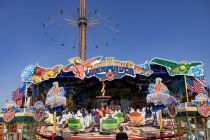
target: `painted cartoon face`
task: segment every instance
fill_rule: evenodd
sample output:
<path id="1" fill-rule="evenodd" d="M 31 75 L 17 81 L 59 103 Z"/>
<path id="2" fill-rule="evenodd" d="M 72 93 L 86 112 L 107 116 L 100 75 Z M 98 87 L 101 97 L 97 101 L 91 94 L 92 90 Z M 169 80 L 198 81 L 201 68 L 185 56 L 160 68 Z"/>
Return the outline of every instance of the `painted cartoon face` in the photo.
<path id="1" fill-rule="evenodd" d="M 54 82 L 53 85 L 57 87 L 58 86 L 58 82 Z"/>
<path id="2" fill-rule="evenodd" d="M 41 109 L 42 107 L 43 106 L 39 104 L 35 107 L 37 107 L 37 109 Z"/>
<path id="3" fill-rule="evenodd" d="M 61 65 L 57 66 L 55 69 L 58 71 L 62 70 L 63 66 Z"/>
<path id="4" fill-rule="evenodd" d="M 9 109 L 10 109 L 15 105 L 11 104 L 8 104 L 7 107 Z"/>
<path id="5" fill-rule="evenodd" d="M 184 71 L 183 72 L 187 71 L 188 67 L 189 67 L 189 63 L 187 62 L 180 62 L 180 66 L 179 67 L 180 71 Z"/>
<path id="6" fill-rule="evenodd" d="M 156 83 L 161 83 L 162 79 L 160 78 L 156 78 L 155 82 L 156 80 Z"/>
<path id="7" fill-rule="evenodd" d="M 201 102 L 207 101 L 206 100 L 206 99 L 202 97 L 198 100 Z"/>
<path id="8" fill-rule="evenodd" d="M 181 71 L 185 71 L 186 70 L 186 66 L 185 65 L 181 65 L 180 68 Z"/>
<path id="9" fill-rule="evenodd" d="M 79 58 L 75 58 L 74 63 L 77 64 L 81 63 L 80 59 Z"/>

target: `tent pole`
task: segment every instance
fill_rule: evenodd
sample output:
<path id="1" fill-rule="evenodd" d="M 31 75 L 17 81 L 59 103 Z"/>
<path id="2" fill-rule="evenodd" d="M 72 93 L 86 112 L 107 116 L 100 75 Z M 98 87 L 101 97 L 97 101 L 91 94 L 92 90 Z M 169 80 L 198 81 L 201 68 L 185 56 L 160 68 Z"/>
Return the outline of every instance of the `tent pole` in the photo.
<path id="1" fill-rule="evenodd" d="M 54 131 L 56 134 L 56 111 L 54 111 Z"/>
<path id="2" fill-rule="evenodd" d="M 185 74 L 184 76 L 185 88 L 187 100 L 188 103 L 189 101 L 189 99 L 187 87 L 186 76 Z"/>
<path id="3" fill-rule="evenodd" d="M 26 104 L 27 92 L 27 88 L 28 88 L 26 83 L 25 97 L 24 102 L 24 114 L 26 111 Z"/>
<path id="4" fill-rule="evenodd" d="M 163 125 L 162 114 L 162 110 L 159 110 L 159 114 L 160 124 L 160 133 L 163 133 Z"/>

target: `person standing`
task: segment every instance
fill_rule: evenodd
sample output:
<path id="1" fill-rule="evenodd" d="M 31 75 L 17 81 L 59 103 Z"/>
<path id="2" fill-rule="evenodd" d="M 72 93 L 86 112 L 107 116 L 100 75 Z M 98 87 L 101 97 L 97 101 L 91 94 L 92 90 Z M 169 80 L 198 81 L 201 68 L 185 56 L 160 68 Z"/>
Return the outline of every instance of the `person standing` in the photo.
<path id="1" fill-rule="evenodd" d="M 62 137 L 63 133 L 62 131 L 59 131 L 59 134 L 53 138 L 51 139 L 56 140 L 65 140 L 63 136 Z"/>
<path id="2" fill-rule="evenodd" d="M 123 127 L 121 125 L 119 128 L 119 131 L 116 135 L 116 140 L 128 140 L 128 136 L 127 135 L 124 131 L 123 133 Z"/>

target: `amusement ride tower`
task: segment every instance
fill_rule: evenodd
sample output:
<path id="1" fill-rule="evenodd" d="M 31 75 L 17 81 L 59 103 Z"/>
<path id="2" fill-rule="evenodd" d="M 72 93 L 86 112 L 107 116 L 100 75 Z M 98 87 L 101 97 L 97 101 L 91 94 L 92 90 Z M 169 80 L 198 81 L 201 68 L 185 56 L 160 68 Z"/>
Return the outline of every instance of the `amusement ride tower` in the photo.
<path id="1" fill-rule="evenodd" d="M 86 33 L 87 25 L 86 10 L 86 0 L 80 0 L 79 16 L 78 20 L 79 32 L 79 57 L 80 57 L 82 61 L 86 60 Z"/>
<path id="2" fill-rule="evenodd" d="M 44 29 L 44 36 L 49 37 L 51 42 L 54 42 L 58 47 L 58 42 L 60 46 L 64 46 L 69 43 L 69 42 L 65 40 L 71 38 L 70 44 L 74 47 L 71 48 L 75 49 L 77 45 L 78 47 L 78 55 L 82 61 L 86 61 L 86 52 L 87 46 L 93 46 L 96 50 L 100 47 L 108 47 L 111 41 L 115 41 L 119 31 L 118 27 L 119 25 L 112 22 L 112 16 L 110 16 L 106 17 L 101 15 L 96 9 L 92 11 L 86 12 L 87 10 L 86 6 L 87 0 L 80 0 L 79 3 L 79 8 L 77 8 L 77 13 L 76 15 L 72 12 L 74 14 L 70 14 L 62 9 L 60 9 L 59 16 L 48 16 L 48 17 L 43 23 L 42 21 L 42 25 Z M 87 44 L 86 39 L 86 34 L 91 36 L 91 42 Z M 89 28 L 88 30 L 87 32 L 87 28 Z M 78 44 L 76 43 L 74 42 L 78 42 Z M 66 36 L 69 35 L 71 36 Z"/>

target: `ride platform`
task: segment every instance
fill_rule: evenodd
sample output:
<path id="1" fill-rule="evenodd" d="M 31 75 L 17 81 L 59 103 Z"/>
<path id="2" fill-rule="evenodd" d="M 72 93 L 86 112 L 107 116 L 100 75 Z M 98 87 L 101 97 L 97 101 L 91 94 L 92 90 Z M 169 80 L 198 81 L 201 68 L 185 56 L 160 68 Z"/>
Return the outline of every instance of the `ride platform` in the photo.
<path id="1" fill-rule="evenodd" d="M 129 140 L 145 140 L 154 139 L 173 138 L 179 135 L 178 134 L 178 133 L 165 132 L 161 134 L 159 129 L 152 127 L 143 126 L 141 127 L 129 127 L 127 131 L 126 129 L 126 132 L 129 138 Z M 103 135 L 99 132 L 88 132 L 90 133 L 80 132 L 74 133 L 73 131 L 69 131 L 67 127 L 66 129 L 63 129 L 63 135 L 65 138 L 65 140 L 104 140 L 115 140 L 116 138 L 116 132 L 111 132 L 106 134 L 105 132 Z M 49 138 L 49 139 L 53 137 L 52 128 L 50 125 L 48 129 L 47 127 L 41 129 L 40 133 L 40 137 L 41 136 L 45 138 Z M 58 129 L 57 131 L 59 131 Z"/>

